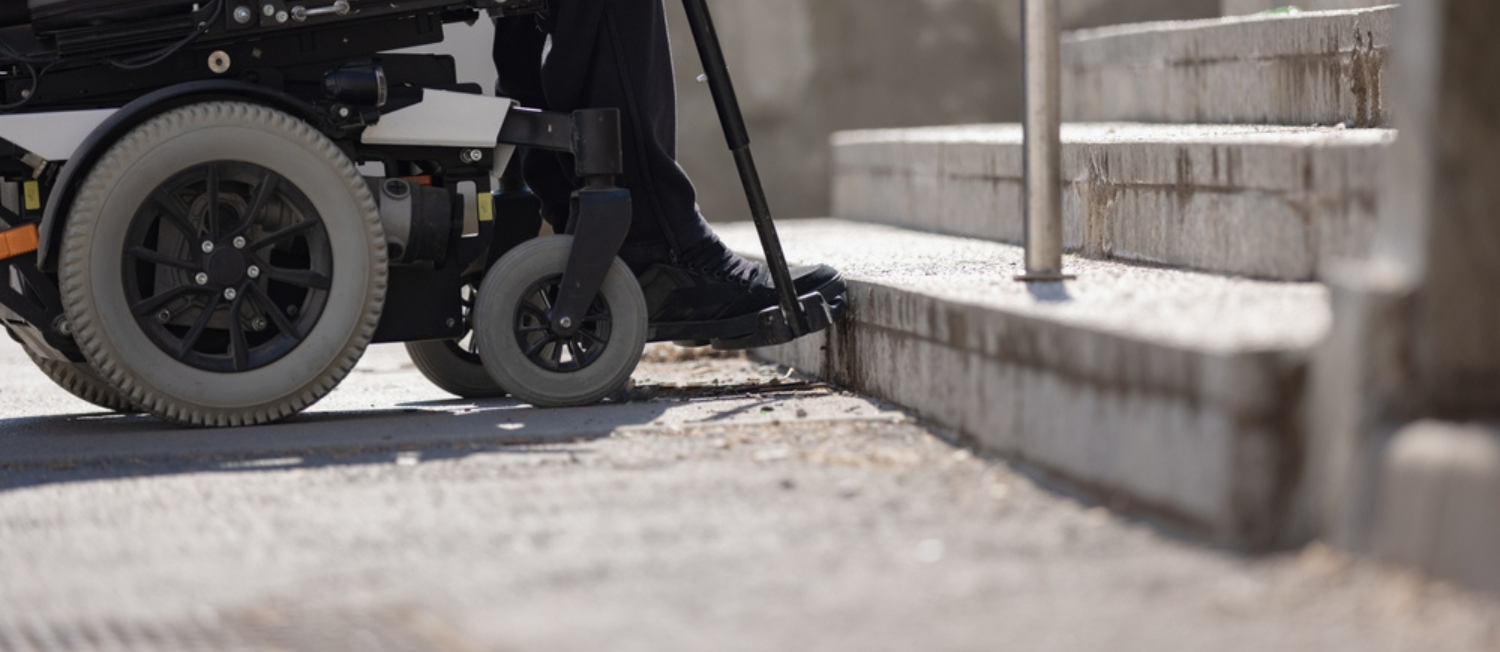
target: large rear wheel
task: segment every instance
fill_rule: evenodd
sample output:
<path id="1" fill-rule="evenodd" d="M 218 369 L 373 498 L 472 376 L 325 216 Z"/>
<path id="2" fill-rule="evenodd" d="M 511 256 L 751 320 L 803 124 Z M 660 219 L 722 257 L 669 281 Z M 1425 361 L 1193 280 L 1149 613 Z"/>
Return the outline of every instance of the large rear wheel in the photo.
<path id="1" fill-rule="evenodd" d="M 178 108 L 148 121 L 114 144 L 86 178 L 69 216 L 59 267 L 65 310 L 78 343 L 100 375 L 132 402 L 162 419 L 189 425 L 220 426 L 266 423 L 295 414 L 327 394 L 354 367 L 377 327 L 386 289 L 386 246 L 373 195 L 353 164 L 332 141 L 300 120 L 267 107 L 237 102 L 210 102 Z"/>

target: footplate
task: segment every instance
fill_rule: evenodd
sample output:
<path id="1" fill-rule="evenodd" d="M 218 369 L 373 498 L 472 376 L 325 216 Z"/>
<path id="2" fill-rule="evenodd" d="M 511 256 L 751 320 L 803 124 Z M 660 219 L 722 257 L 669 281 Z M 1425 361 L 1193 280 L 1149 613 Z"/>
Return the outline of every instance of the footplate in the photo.
<path id="1" fill-rule="evenodd" d="M 673 341 L 685 346 L 711 346 L 719 350 L 740 350 L 780 345 L 793 341 L 799 337 L 785 319 L 785 311 L 778 305 L 734 319 L 710 322 L 653 323 L 650 327 L 650 341 Z M 798 296 L 798 302 L 809 323 L 805 335 L 822 331 L 843 317 L 848 310 L 847 289 L 844 281 L 839 276 L 817 290 Z"/>

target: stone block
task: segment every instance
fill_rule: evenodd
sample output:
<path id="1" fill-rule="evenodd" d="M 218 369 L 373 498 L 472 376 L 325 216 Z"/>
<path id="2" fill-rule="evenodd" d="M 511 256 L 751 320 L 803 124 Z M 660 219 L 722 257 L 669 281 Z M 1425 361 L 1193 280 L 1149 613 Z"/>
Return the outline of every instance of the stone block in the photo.
<path id="1" fill-rule="evenodd" d="M 1065 264 L 1080 280 L 1066 285 L 1025 285 L 1011 280 L 1022 268 L 1022 250 L 1009 245 L 836 220 L 783 222 L 780 226 L 787 253 L 794 260 L 827 262 L 840 268 L 851 282 L 851 315 L 831 331 L 761 354 L 847 387 L 903 405 L 985 447 L 1041 468 L 1110 503 L 1185 527 L 1228 545 L 1255 548 L 1274 543 L 1287 520 L 1300 461 L 1302 437 L 1296 419 L 1308 353 L 1328 328 L 1327 297 L 1320 285 L 1264 282 L 1074 258 Z M 720 228 L 721 237 L 744 253 L 758 252 L 753 227 L 739 223 Z"/>
<path id="2" fill-rule="evenodd" d="M 1474 588 L 1500 593 L 1500 427 L 1425 421 L 1403 428 L 1390 443 L 1383 465 L 1372 551 L 1380 556 L 1411 565 Z"/>
<path id="3" fill-rule="evenodd" d="M 1390 49 L 1394 8 L 1274 15 L 1115 26 L 1069 33 L 1063 43 L 1063 109 L 1065 120 L 1082 122 L 1125 121 L 1176 123 L 1383 126 L 1390 123 L 1388 54 Z"/>

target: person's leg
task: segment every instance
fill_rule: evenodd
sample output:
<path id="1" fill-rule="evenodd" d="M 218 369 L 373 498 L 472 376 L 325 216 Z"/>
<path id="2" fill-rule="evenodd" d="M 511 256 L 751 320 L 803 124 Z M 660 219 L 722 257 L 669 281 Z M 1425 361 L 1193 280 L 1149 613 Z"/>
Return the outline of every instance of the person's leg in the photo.
<path id="1" fill-rule="evenodd" d="M 570 111 L 585 108 L 612 107 L 621 109 L 625 172 L 617 182 L 632 193 L 633 222 L 621 256 L 636 273 L 646 294 L 652 323 L 741 322 L 740 317 L 778 305 L 765 265 L 749 262 L 723 246 L 700 214 L 693 185 L 676 160 L 676 88 L 662 0 L 553 0 L 549 14 L 540 23 L 548 35 L 540 78 L 545 110 Z M 578 186 L 568 157 L 532 156 L 527 158 L 527 181 L 548 206 L 566 207 L 566 194 Z M 817 291 L 831 298 L 844 292 L 837 272 L 823 265 L 793 270 L 798 295 Z M 730 338 L 747 334 L 706 328 L 717 335 L 690 336 L 694 339 Z"/>
<path id="2" fill-rule="evenodd" d="M 621 110 L 625 172 L 617 182 L 633 195 L 633 221 L 625 250 L 656 251 L 670 258 L 713 237 L 707 224 L 698 211 L 695 188 L 676 160 L 676 89 L 663 0 L 560 0 L 555 2 L 551 19 L 551 48 L 543 66 L 542 79 L 550 107 L 565 111 L 591 107 L 615 107 Z"/>

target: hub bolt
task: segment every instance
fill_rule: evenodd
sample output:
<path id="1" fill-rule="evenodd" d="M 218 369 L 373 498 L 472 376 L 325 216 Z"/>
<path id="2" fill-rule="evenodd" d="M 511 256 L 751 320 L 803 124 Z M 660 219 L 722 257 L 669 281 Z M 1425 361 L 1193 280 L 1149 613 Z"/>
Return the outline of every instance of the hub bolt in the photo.
<path id="1" fill-rule="evenodd" d="M 205 272 L 200 272 L 195 276 L 195 280 L 198 285 L 207 285 L 209 281 L 209 275 Z"/>
<path id="2" fill-rule="evenodd" d="M 560 326 L 565 329 L 571 328 L 573 324 L 573 320 L 569 317 L 563 317 L 559 322 Z"/>
<path id="3" fill-rule="evenodd" d="M 169 323 L 173 315 L 167 310 L 163 310 L 158 313 L 157 317 L 158 321 L 164 324 Z"/>
<path id="4" fill-rule="evenodd" d="M 215 248 L 214 244 L 210 241 L 205 240 L 201 245 L 201 249 L 203 253 L 208 254 L 213 252 Z"/>
<path id="5" fill-rule="evenodd" d="M 263 332 L 268 326 L 268 321 L 263 317 L 256 317 L 251 322 L 251 328 L 256 332 Z"/>
<path id="6" fill-rule="evenodd" d="M 261 271 L 259 267 L 251 265 L 253 266 L 248 267 L 246 271 L 247 276 L 252 279 L 256 279 L 260 277 Z"/>
<path id="7" fill-rule="evenodd" d="M 223 295 L 226 300 L 233 301 L 237 298 L 238 295 L 236 290 L 233 288 L 225 288 Z"/>
<path id="8" fill-rule="evenodd" d="M 236 236 L 233 241 L 233 246 L 237 249 L 244 249 L 247 245 L 247 240 L 242 236 Z"/>

